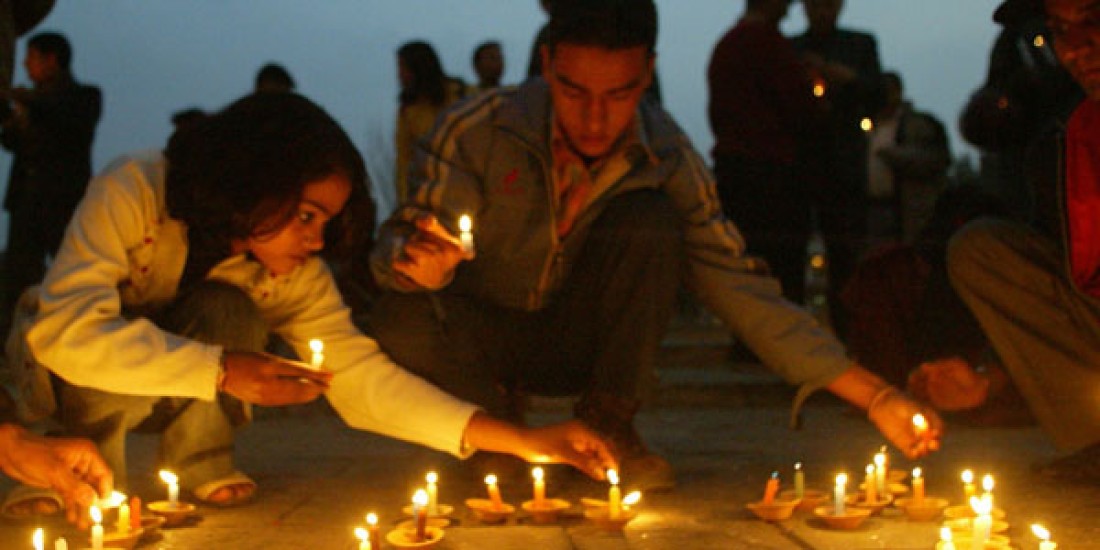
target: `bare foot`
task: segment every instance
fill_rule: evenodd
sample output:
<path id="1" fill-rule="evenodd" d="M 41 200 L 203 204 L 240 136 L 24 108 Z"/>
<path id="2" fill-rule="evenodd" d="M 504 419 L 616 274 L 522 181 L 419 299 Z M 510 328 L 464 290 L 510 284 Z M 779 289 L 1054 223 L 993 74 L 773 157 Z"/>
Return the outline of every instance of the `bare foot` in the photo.
<path id="1" fill-rule="evenodd" d="M 211 493 L 205 500 L 212 504 L 222 506 L 230 506 L 243 503 L 251 499 L 255 491 L 256 485 L 249 483 L 241 483 L 224 486 Z"/>

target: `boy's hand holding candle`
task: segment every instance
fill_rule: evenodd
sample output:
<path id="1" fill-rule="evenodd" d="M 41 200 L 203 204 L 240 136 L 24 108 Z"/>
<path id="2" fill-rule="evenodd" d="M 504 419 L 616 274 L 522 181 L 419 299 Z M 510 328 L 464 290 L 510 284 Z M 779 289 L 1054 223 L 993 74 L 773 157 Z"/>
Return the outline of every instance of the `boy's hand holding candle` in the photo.
<path id="1" fill-rule="evenodd" d="M 920 457 L 938 449 L 942 426 L 942 421 L 934 411 L 923 407 L 892 386 L 885 386 L 878 390 L 870 399 L 867 406 L 868 417 L 893 445 L 911 459 Z M 912 420 L 918 413 L 925 422 L 927 428 L 920 428 L 920 433 Z"/>
<path id="2" fill-rule="evenodd" d="M 402 250 L 396 252 L 392 266 L 395 274 L 404 278 L 400 281 L 412 289 L 417 287 L 434 290 L 440 289 L 448 284 L 453 277 L 454 270 L 461 261 L 468 258 L 460 236 L 455 236 L 432 215 L 422 215 L 414 221 L 416 231 L 404 241 Z M 470 246 L 472 251 L 472 233 L 470 239 Z"/>

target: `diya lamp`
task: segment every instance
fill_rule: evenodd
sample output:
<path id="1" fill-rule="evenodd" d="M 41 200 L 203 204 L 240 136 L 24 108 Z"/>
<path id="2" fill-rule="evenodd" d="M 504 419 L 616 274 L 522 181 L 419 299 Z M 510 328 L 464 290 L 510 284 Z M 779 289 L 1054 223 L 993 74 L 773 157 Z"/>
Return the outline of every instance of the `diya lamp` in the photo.
<path id="1" fill-rule="evenodd" d="M 195 509 L 195 504 L 179 502 L 179 491 L 178 476 L 167 470 L 160 470 L 158 476 L 168 485 L 168 501 L 153 501 L 147 505 L 148 509 L 156 515 L 164 518 L 164 525 L 169 526 L 181 525 L 191 514 Z"/>
<path id="2" fill-rule="evenodd" d="M 556 521 L 559 514 L 570 507 L 571 503 L 567 500 L 546 497 L 546 483 L 544 470 L 540 467 L 536 467 L 532 469 L 533 485 L 533 499 L 522 503 L 521 507 L 531 515 L 534 523 L 552 523 Z"/>
<path id="3" fill-rule="evenodd" d="M 814 515 L 825 523 L 829 528 L 849 530 L 857 528 L 872 512 L 871 508 L 845 507 L 846 489 L 848 478 L 846 473 L 841 473 L 836 476 L 834 491 L 834 497 L 835 501 L 833 506 L 822 505 L 814 509 Z"/>
<path id="4" fill-rule="evenodd" d="M 426 489 L 418 489 L 412 498 L 413 528 L 407 528 L 400 526 L 387 534 L 387 541 L 392 545 L 399 548 L 429 548 L 437 544 L 443 537 L 443 528 L 428 525 L 428 495 Z"/>
<path id="5" fill-rule="evenodd" d="M 498 484 L 498 479 L 496 475 L 490 474 L 484 478 L 487 487 L 488 499 L 471 498 L 466 500 L 466 504 L 474 513 L 478 520 L 484 523 L 498 523 L 503 521 L 515 511 L 515 507 L 503 501 Z"/>

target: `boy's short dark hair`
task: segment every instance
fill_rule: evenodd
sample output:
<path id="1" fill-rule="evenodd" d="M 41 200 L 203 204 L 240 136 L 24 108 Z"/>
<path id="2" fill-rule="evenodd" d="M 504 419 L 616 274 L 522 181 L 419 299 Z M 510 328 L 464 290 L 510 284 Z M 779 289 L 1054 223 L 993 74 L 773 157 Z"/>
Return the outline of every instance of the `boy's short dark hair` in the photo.
<path id="1" fill-rule="evenodd" d="M 563 43 L 599 47 L 611 50 L 618 50 L 641 46 L 650 54 L 654 54 L 657 34 L 657 12 L 653 0 L 555 0 L 551 6 L 550 19 L 546 29 L 546 44 L 552 51 L 555 46 Z"/>
<path id="2" fill-rule="evenodd" d="M 44 32 L 34 35 L 28 42 L 28 48 L 32 48 L 41 53 L 54 56 L 59 67 L 66 70 L 70 69 L 72 57 L 72 49 L 70 43 L 62 34 L 54 32 Z"/>
<path id="3" fill-rule="evenodd" d="M 487 50 L 494 47 L 500 49 L 501 45 L 499 41 L 493 40 L 489 40 L 481 43 L 474 50 L 472 57 L 472 63 L 476 66 L 482 53 Z"/>
<path id="4" fill-rule="evenodd" d="M 293 90 L 296 86 L 294 79 L 286 68 L 276 63 L 266 63 L 257 73 L 255 79 L 255 89 L 261 89 L 266 83 L 288 91 Z"/>

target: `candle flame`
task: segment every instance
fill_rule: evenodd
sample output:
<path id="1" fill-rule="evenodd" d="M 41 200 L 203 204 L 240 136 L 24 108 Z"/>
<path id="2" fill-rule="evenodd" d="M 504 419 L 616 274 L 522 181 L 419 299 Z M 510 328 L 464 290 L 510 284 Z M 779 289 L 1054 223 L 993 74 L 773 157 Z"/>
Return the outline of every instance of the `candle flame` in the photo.
<path id="1" fill-rule="evenodd" d="M 178 476 L 171 472 L 167 470 L 160 470 L 159 475 L 160 479 L 166 483 L 171 484 L 178 484 Z"/>
<path id="2" fill-rule="evenodd" d="M 127 495 L 117 491 L 112 491 L 108 498 L 100 501 L 99 505 L 103 508 L 107 509 L 116 508 L 127 502 Z"/>
<path id="3" fill-rule="evenodd" d="M 1050 537 L 1050 532 L 1046 528 L 1039 524 L 1031 524 L 1031 530 L 1034 535 L 1043 541 L 1049 541 Z"/>
<path id="4" fill-rule="evenodd" d="M 873 474 L 875 470 L 875 466 L 870 464 L 868 464 L 865 470 L 868 475 L 869 475 Z"/>
<path id="5" fill-rule="evenodd" d="M 952 541 L 953 535 L 950 527 L 946 526 L 942 526 L 940 530 L 940 537 L 942 541 L 948 542 Z"/>
<path id="6" fill-rule="evenodd" d="M 986 474 L 983 478 L 982 484 L 983 488 L 986 492 L 991 492 L 994 487 L 994 480 L 992 475 Z"/>
<path id="7" fill-rule="evenodd" d="M 41 528 L 37 528 L 34 532 L 32 538 L 32 544 L 35 550 L 43 550 L 44 546 L 44 530 Z"/>
<path id="8" fill-rule="evenodd" d="M 912 470 L 912 477 L 915 478 L 920 478 L 922 474 L 922 469 L 919 467 L 917 467 Z"/>
<path id="9" fill-rule="evenodd" d="M 874 456 L 874 464 L 879 467 L 884 467 L 886 459 L 886 455 L 880 452 Z"/>
<path id="10" fill-rule="evenodd" d="M 606 473 L 607 478 L 612 485 L 619 485 L 619 477 L 615 469 L 608 469 Z"/>
<path id="11" fill-rule="evenodd" d="M 542 480 L 544 477 L 544 473 L 542 467 L 537 467 L 532 469 L 532 475 L 535 480 Z"/>
<path id="12" fill-rule="evenodd" d="M 459 219 L 458 225 L 461 232 L 470 232 L 472 229 L 472 219 L 467 215 L 462 215 Z"/>
<path id="13" fill-rule="evenodd" d="M 322 340 L 318 339 L 311 339 L 309 342 L 309 347 L 313 353 L 323 353 L 324 349 L 324 345 Z"/>
<path id="14" fill-rule="evenodd" d="M 102 513 L 98 507 L 93 505 L 89 509 L 89 513 L 91 518 L 95 524 L 100 524 L 102 521 Z"/>
<path id="15" fill-rule="evenodd" d="M 361 527 L 355 527 L 354 530 L 354 534 L 356 538 L 362 542 L 367 542 L 369 537 L 367 530 Z"/>
<path id="16" fill-rule="evenodd" d="M 498 481 L 498 480 L 497 476 L 493 474 L 490 474 L 485 477 L 484 482 L 488 485 L 495 485 Z"/>
<path id="17" fill-rule="evenodd" d="M 820 83 L 815 83 L 813 86 L 813 95 L 816 97 L 823 97 L 825 94 L 825 90 L 826 90 L 824 85 Z"/>
<path id="18" fill-rule="evenodd" d="M 433 472 L 428 472 L 426 475 L 426 481 L 433 484 L 438 482 L 438 476 L 436 472 L 432 471 Z"/>
<path id="19" fill-rule="evenodd" d="M 973 483 L 974 475 L 972 471 L 968 469 L 963 471 L 961 475 L 962 481 L 967 484 Z"/>
<path id="20" fill-rule="evenodd" d="M 1041 35 L 1036 35 L 1033 40 L 1033 44 L 1036 48 L 1040 48 L 1044 47 L 1046 43 L 1045 38 Z"/>
<path id="21" fill-rule="evenodd" d="M 927 421 L 923 415 L 918 413 L 912 417 L 912 422 L 918 432 L 922 432 L 928 428 L 928 425 Z"/>
<path id="22" fill-rule="evenodd" d="M 970 504 L 975 513 L 980 516 L 989 514 L 992 509 L 992 503 L 984 499 L 980 499 L 977 497 L 971 497 Z"/>
<path id="23" fill-rule="evenodd" d="M 836 476 L 836 485 L 840 486 L 847 485 L 848 477 L 846 473 L 841 473 Z"/>
<path id="24" fill-rule="evenodd" d="M 868 132 L 873 131 L 874 127 L 873 121 L 868 117 L 863 117 L 860 122 L 860 127 L 863 131 Z"/>
<path id="25" fill-rule="evenodd" d="M 427 505 L 428 501 L 428 496 L 427 492 L 423 489 L 418 489 L 415 493 L 412 500 L 415 505 L 422 507 Z"/>
<path id="26" fill-rule="evenodd" d="M 633 491 L 627 495 L 623 498 L 622 503 L 626 506 L 632 506 L 637 504 L 641 499 L 642 495 L 640 491 Z"/>
<path id="27" fill-rule="evenodd" d="M 802 464 L 801 462 L 797 462 L 794 466 L 794 469 L 797 470 L 801 470 L 802 468 Z"/>
<path id="28" fill-rule="evenodd" d="M 367 523 L 371 526 L 375 526 L 378 522 L 378 518 L 376 514 L 372 512 L 367 514 L 366 519 Z"/>

